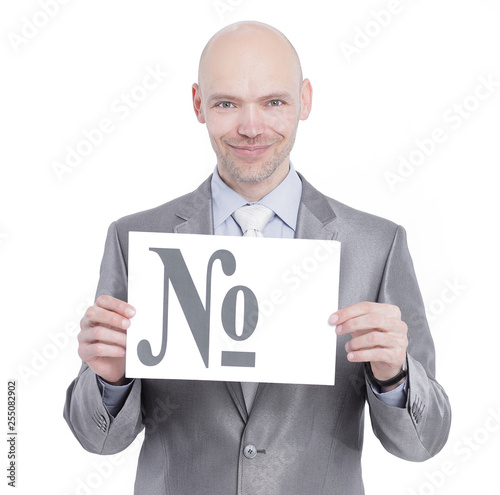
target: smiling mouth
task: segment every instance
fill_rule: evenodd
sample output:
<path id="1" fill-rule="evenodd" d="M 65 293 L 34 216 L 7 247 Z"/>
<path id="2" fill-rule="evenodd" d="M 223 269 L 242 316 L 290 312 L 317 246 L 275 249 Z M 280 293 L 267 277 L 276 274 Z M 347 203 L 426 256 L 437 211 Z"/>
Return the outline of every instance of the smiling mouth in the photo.
<path id="1" fill-rule="evenodd" d="M 258 156 L 264 154 L 272 145 L 258 146 L 237 146 L 229 145 L 238 155 L 245 156 Z"/>

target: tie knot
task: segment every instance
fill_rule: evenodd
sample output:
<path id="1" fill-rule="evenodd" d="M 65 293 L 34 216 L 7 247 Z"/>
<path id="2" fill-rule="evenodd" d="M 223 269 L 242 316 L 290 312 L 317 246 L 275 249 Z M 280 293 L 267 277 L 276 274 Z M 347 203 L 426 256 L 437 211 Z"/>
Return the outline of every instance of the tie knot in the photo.
<path id="1" fill-rule="evenodd" d="M 232 216 L 241 227 L 244 236 L 263 237 L 262 231 L 270 220 L 274 215 L 274 213 L 271 209 L 259 204 L 249 205 L 241 207 L 234 211 Z"/>

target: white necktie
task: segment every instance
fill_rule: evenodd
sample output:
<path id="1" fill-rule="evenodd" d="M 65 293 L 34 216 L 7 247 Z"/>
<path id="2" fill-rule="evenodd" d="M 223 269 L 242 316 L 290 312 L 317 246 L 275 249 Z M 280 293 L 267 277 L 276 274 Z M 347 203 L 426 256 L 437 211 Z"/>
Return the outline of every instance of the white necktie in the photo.
<path id="1" fill-rule="evenodd" d="M 252 237 L 263 237 L 262 231 L 270 220 L 274 215 L 274 213 L 271 209 L 259 204 L 249 205 L 238 208 L 232 215 L 243 231 L 243 236 Z M 250 413 L 258 387 L 258 383 L 250 382 L 241 382 L 242 390 L 248 414 Z"/>
<path id="2" fill-rule="evenodd" d="M 232 216 L 240 226 L 243 232 L 243 235 L 249 237 L 263 237 L 262 231 L 270 220 L 274 215 L 274 213 L 271 209 L 259 204 L 255 204 L 253 205 L 248 205 L 237 209 Z"/>

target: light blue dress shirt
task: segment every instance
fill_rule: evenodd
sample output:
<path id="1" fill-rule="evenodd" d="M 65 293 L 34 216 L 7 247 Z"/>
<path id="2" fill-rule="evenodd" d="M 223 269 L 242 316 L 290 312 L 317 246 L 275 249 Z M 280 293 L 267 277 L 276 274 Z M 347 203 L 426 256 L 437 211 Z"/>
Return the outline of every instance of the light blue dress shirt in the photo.
<path id="1" fill-rule="evenodd" d="M 290 169 L 285 179 L 274 189 L 257 203 L 264 205 L 274 211 L 275 215 L 269 222 L 263 230 L 264 237 L 285 238 L 294 238 L 302 192 L 302 181 L 290 163 Z M 216 167 L 211 180 L 213 218 L 215 235 L 225 235 L 242 236 L 242 230 L 231 215 L 235 210 L 250 203 L 223 182 L 219 175 Z M 133 382 L 122 386 L 112 386 L 99 378 L 102 388 L 103 403 L 112 416 L 116 416 L 125 402 L 129 390 Z M 407 394 L 407 379 L 406 381 L 390 392 L 380 393 L 372 386 L 373 393 L 387 405 L 395 407 L 405 407 Z"/>
<path id="2" fill-rule="evenodd" d="M 258 202 L 250 203 L 223 182 L 216 168 L 213 174 L 211 183 L 214 230 L 215 235 L 226 235 L 241 236 L 242 232 L 238 224 L 231 215 L 237 209 L 245 205 L 258 203 L 271 209 L 275 214 L 263 230 L 264 237 L 283 238 L 294 238 L 299 208 L 302 194 L 302 183 L 299 177 L 292 167 L 283 181 L 267 195 Z"/>

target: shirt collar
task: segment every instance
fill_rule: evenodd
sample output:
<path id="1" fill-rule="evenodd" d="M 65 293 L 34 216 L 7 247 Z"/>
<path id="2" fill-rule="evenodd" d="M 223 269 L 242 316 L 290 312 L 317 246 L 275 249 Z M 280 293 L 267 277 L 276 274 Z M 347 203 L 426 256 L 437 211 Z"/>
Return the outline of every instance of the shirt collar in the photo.
<path id="1" fill-rule="evenodd" d="M 266 206 L 271 209 L 291 228 L 295 231 L 302 192 L 302 183 L 291 162 L 289 172 L 283 181 L 267 195 L 256 203 Z M 221 225 L 238 208 L 250 203 L 223 182 L 219 175 L 216 167 L 212 177 L 211 185 L 212 193 L 212 203 L 214 223 L 214 229 Z"/>

